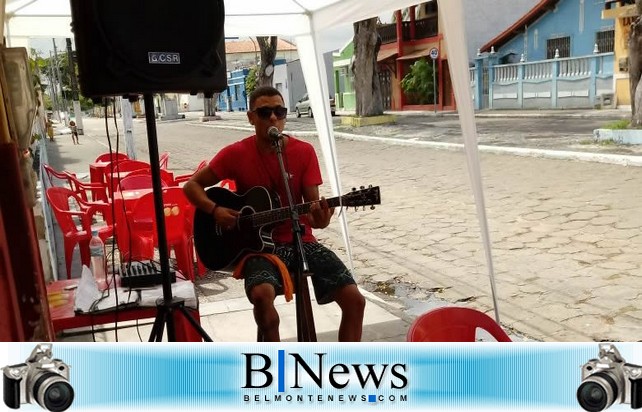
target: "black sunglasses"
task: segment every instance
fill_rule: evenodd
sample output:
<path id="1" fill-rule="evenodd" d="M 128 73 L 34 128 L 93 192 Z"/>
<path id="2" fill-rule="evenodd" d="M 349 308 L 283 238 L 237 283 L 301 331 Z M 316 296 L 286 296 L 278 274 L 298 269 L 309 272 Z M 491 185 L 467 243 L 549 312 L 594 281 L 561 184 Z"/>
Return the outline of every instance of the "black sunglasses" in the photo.
<path id="1" fill-rule="evenodd" d="M 279 120 L 285 119 L 287 115 L 287 108 L 280 106 L 274 107 L 259 107 L 253 110 L 261 119 L 268 120 L 272 116 L 273 112 Z"/>

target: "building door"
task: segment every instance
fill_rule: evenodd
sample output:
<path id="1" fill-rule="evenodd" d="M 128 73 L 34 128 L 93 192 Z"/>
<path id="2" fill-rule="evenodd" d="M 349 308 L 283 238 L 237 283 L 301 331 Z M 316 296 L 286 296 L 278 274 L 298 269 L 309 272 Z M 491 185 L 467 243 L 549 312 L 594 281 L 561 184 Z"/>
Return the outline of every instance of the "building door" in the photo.
<path id="1" fill-rule="evenodd" d="M 381 70 L 379 73 L 379 78 L 381 87 L 381 91 L 383 107 L 384 111 L 391 109 L 392 95 L 391 79 L 391 75 L 389 70 Z"/>

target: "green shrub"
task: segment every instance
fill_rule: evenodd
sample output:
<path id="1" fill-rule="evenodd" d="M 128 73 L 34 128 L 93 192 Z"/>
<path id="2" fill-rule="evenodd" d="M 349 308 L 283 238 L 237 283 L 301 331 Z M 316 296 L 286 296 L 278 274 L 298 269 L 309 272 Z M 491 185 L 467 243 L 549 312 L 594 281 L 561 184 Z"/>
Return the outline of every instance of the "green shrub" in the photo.
<path id="1" fill-rule="evenodd" d="M 614 121 L 607 124 L 602 128 L 606 129 L 610 129 L 617 130 L 628 129 L 630 124 L 630 120 L 626 119 L 619 119 L 621 120 Z"/>

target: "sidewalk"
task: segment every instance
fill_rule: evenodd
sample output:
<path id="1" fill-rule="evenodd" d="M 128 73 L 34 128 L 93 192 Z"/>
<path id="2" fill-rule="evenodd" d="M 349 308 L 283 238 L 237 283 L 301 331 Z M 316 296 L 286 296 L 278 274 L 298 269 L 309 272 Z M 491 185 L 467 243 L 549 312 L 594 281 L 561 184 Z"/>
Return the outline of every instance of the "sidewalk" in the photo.
<path id="1" fill-rule="evenodd" d="M 544 117 L 567 118 L 619 118 L 628 119 L 631 115 L 630 109 L 554 109 L 530 110 L 484 109 L 475 112 L 475 118 L 521 118 Z M 413 116 L 436 117 L 458 117 L 458 111 L 415 111 L 409 110 L 407 111 L 385 111 L 385 114 L 390 114 L 398 116 Z M 337 116 L 348 116 L 355 115 L 355 110 L 336 110 Z"/>

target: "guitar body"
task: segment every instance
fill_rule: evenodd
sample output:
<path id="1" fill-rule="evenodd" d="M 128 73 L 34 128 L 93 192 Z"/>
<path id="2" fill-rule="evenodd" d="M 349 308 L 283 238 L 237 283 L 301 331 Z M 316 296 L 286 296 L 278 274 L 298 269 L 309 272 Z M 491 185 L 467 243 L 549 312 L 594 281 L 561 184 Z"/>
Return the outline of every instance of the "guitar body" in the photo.
<path id="1" fill-rule="evenodd" d="M 206 191 L 207 197 L 217 204 L 241 212 L 237 224 L 233 229 L 225 230 L 216 223 L 213 216 L 197 209 L 194 218 L 194 241 L 196 250 L 200 259 L 206 267 L 212 270 L 220 270 L 234 264 L 240 257 L 249 252 L 265 252 L 270 253 L 274 251 L 274 244 L 271 237 L 272 230 L 280 222 L 287 221 L 291 216 L 290 207 L 281 207 L 277 198 L 273 198 L 267 189 L 256 186 L 241 196 L 220 187 L 212 187 Z M 351 192 L 342 196 L 326 199 L 329 207 L 355 207 L 370 205 L 372 208 L 381 201 L 378 187 L 369 186 L 368 188 L 362 186 L 359 191 L 354 187 Z M 308 213 L 314 201 L 295 205 L 298 214 L 302 215 Z"/>
<path id="2" fill-rule="evenodd" d="M 217 270 L 229 267 L 247 252 L 264 252 L 271 253 L 274 249 L 274 244 L 271 238 L 272 224 L 262 226 L 258 229 L 252 227 L 252 219 L 239 219 L 239 223 L 234 229 L 225 230 L 216 223 L 213 216 L 197 209 L 194 218 L 194 243 L 199 258 L 208 269 Z M 263 187 L 254 187 L 242 195 L 238 195 L 226 189 L 213 187 L 206 191 L 208 198 L 220 206 L 240 211 L 242 216 L 247 216 L 259 212 L 268 211 L 278 206 L 278 201 L 270 196 L 268 190 Z"/>

